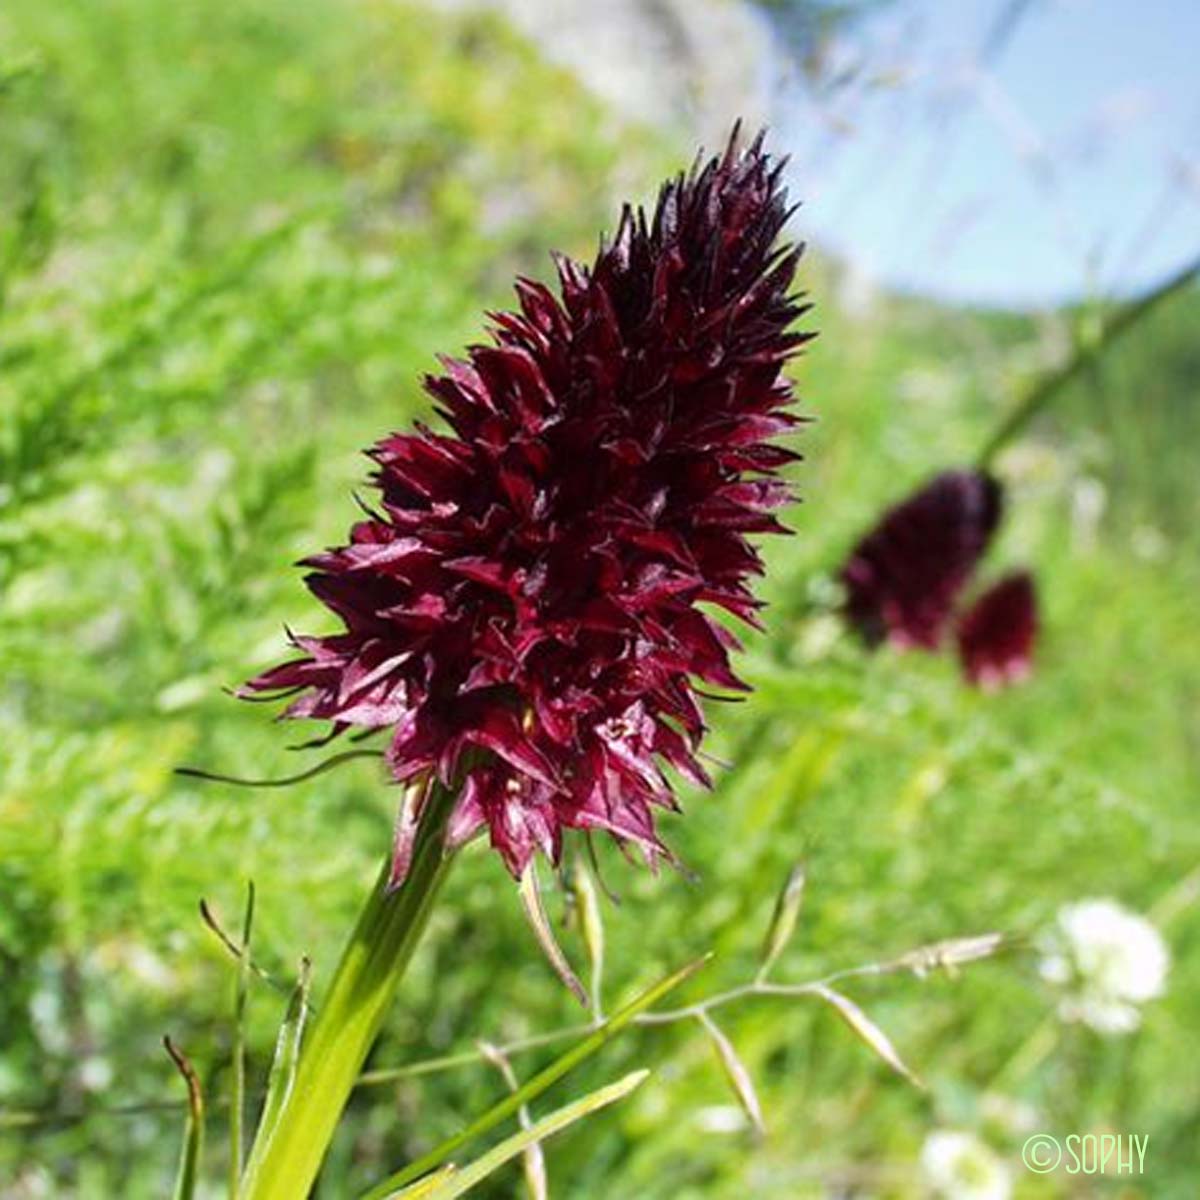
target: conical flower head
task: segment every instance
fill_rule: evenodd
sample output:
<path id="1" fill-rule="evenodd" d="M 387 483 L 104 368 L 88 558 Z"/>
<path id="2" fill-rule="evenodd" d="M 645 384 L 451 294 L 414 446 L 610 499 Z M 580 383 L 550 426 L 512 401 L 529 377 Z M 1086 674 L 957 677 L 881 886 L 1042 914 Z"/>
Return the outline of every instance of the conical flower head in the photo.
<path id="1" fill-rule="evenodd" d="M 745 690 L 729 665 L 735 640 L 710 613 L 714 605 L 754 625 L 758 604 L 747 585 L 762 564 L 747 535 L 782 531 L 773 512 L 790 499 L 776 472 L 797 455 L 773 441 L 797 424 L 783 367 L 808 335 L 789 331 L 801 310 L 791 289 L 800 250 L 776 245 L 789 213 L 777 165 L 763 151 L 761 137 L 742 151 L 735 135 L 724 155 L 664 185 L 652 214 L 626 208 L 614 237 L 589 267 L 558 257 L 559 294 L 526 278 L 517 283 L 519 311 L 492 315 L 491 339 L 425 382 L 450 430 L 394 434 L 373 447 L 378 508 L 352 529 L 349 544 L 309 559 L 308 586 L 345 626 L 338 634 L 293 639 L 302 655 L 250 681 L 252 692 L 298 692 L 286 715 L 391 731 L 386 760 L 400 783 L 436 776 L 461 790 L 449 837 L 459 843 L 486 827 L 512 873 L 520 875 L 537 848 L 557 862 L 564 828 L 600 830 L 640 847 L 651 862 L 667 853 L 655 830 L 654 808 L 675 806 L 664 764 L 702 785 L 707 778 L 695 755 L 705 728 L 696 686 Z M 399 823 L 393 877 L 406 873 L 412 813 Z"/>
<path id="2" fill-rule="evenodd" d="M 1030 673 L 1038 626 L 1037 601 L 1033 577 L 1026 571 L 1017 571 L 1006 576 L 982 594 L 961 618 L 957 631 L 958 650 L 964 673 L 970 682 L 986 690 L 992 690 L 1024 680 Z"/>
<path id="3" fill-rule="evenodd" d="M 958 470 L 940 473 L 902 502 L 887 511 L 875 527 L 855 547 L 840 573 L 846 592 L 846 617 L 869 644 L 888 640 L 899 646 L 936 649 L 940 644 L 957 599 L 986 548 L 1001 516 L 1002 496 L 1000 485 L 985 472 Z"/>

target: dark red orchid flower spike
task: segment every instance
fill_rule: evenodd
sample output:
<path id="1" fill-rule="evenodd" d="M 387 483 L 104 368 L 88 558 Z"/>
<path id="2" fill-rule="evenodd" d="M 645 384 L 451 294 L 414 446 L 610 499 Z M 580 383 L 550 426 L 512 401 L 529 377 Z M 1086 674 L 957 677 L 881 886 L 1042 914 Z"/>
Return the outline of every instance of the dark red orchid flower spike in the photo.
<path id="1" fill-rule="evenodd" d="M 947 630 L 956 600 L 988 545 L 1002 513 L 1002 491 L 997 481 L 984 471 L 957 470 L 940 473 L 905 500 L 887 511 L 877 525 L 857 544 L 839 574 L 846 590 L 845 617 L 872 646 L 886 640 L 900 646 L 936 650 Z"/>
<path id="2" fill-rule="evenodd" d="M 986 690 L 993 690 L 1026 679 L 1030 673 L 1038 626 L 1036 591 L 1032 576 L 1025 570 L 1007 575 L 981 595 L 961 618 L 957 631 L 958 650 L 965 675 L 970 682 Z"/>
<path id="3" fill-rule="evenodd" d="M 425 382 L 451 432 L 396 433 L 373 446 L 379 507 L 351 530 L 349 545 L 307 559 L 307 585 L 345 626 L 335 635 L 292 639 L 302 656 L 266 672 L 246 685 L 252 693 L 299 693 L 284 715 L 391 731 L 385 760 L 401 783 L 436 777 L 460 790 L 448 837 L 458 845 L 486 827 L 513 875 L 521 875 L 537 848 L 557 863 L 564 829 L 601 830 L 642 849 L 651 865 L 668 853 L 656 832 L 653 808 L 676 808 L 664 763 L 700 785 L 708 782 L 696 754 L 705 727 L 696 684 L 746 691 L 728 662 L 736 641 L 704 608 L 717 606 L 754 626 L 759 605 L 747 584 L 763 567 L 746 535 L 784 531 L 773 512 L 791 498 L 777 471 L 799 456 L 773 441 L 798 424 L 783 367 L 810 335 L 790 331 L 802 309 L 791 289 L 801 249 L 776 244 L 789 214 L 780 172 L 758 140 L 741 150 L 736 132 L 724 154 L 664 185 L 652 214 L 628 208 L 591 267 L 558 257 L 559 295 L 529 279 L 517 281 L 518 312 L 492 314 L 491 345 L 478 345 Z M 416 823 L 410 812 L 398 834 L 392 882 L 404 879 Z"/>

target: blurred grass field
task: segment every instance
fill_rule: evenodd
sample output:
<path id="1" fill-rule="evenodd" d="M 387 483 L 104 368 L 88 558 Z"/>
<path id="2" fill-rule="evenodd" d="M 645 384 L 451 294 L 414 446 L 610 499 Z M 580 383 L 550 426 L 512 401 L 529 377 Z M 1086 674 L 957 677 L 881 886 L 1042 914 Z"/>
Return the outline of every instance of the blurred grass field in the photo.
<path id="1" fill-rule="evenodd" d="M 480 334 L 483 309 L 504 304 L 514 271 L 548 277 L 550 247 L 586 255 L 625 194 L 642 199 L 694 149 L 620 123 L 490 17 L 443 17 L 390 0 L 225 0 L 169 5 L 156 0 L 9 0 L 0 11 L 0 1196 L 154 1197 L 166 1193 L 178 1150 L 178 1084 L 158 1042 L 169 1031 L 197 1061 L 213 1098 L 208 1195 L 219 1195 L 232 972 L 195 912 L 202 895 L 234 926 L 247 878 L 259 888 L 259 956 L 283 977 L 310 952 L 319 989 L 388 839 L 396 793 L 362 763 L 281 792 L 244 792 L 171 777 L 183 762 L 252 777 L 285 774 L 308 760 L 284 748 L 298 736 L 222 693 L 280 655 L 283 623 L 311 629 L 320 619 L 290 563 L 343 535 L 367 466 L 358 449 L 424 411 L 420 373 Z M 1118 347 L 998 464 L 1012 494 L 1011 515 L 984 571 L 1029 564 L 1040 584 L 1046 628 L 1034 680 L 997 697 L 967 691 L 949 659 L 862 653 L 829 616 L 831 576 L 876 511 L 933 470 L 970 461 L 1022 386 L 1089 314 L 988 315 L 882 296 L 865 315 L 839 311 L 840 271 L 816 252 L 806 267 L 821 336 L 796 368 L 807 413 L 794 537 L 767 547 L 770 635 L 751 638 L 741 666 L 759 691 L 747 705 L 714 706 L 714 753 L 736 759 L 712 795 L 690 794 L 667 836 L 700 878 L 650 877 L 603 853 L 622 905 L 607 910 L 611 998 L 712 947 L 708 991 L 750 975 L 776 890 L 792 861 L 806 859 L 810 879 L 799 931 L 778 973 L 800 981 L 942 938 L 1002 928 L 1017 946 L 954 977 L 888 978 L 847 987 L 931 1086 L 916 1092 L 812 1002 L 753 999 L 721 1020 L 759 1084 L 769 1127 L 763 1142 L 738 1129 L 720 1070 L 699 1029 L 631 1032 L 554 1095 L 559 1101 L 644 1063 L 657 1071 L 637 1096 L 548 1146 L 552 1195 L 610 1200 L 917 1195 L 916 1154 L 933 1126 L 976 1129 L 1013 1163 L 1018 1196 L 1194 1196 L 1200 1140 L 1200 1078 L 1190 1053 L 1200 1019 L 1200 835 L 1194 811 L 1200 754 L 1200 558 L 1194 454 L 1200 438 L 1200 294 L 1176 296 Z M 525 930 L 514 891 L 496 857 L 475 850 L 457 870 L 372 1066 L 389 1066 L 578 1021 Z M 1174 956 L 1169 992 L 1127 1039 L 1060 1026 L 1028 945 L 1062 902 L 1108 894 L 1158 920 Z M 503 1090 L 483 1065 L 358 1093 L 320 1195 L 351 1196 L 446 1134 Z M 997 1094 L 1032 1106 L 1037 1130 L 1149 1134 L 1146 1177 L 1118 1182 L 1023 1173 L 1019 1132 L 996 1125 Z M 282 1001 L 263 988 L 251 1003 L 252 1079 L 262 1083 Z M 478 1194 L 516 1195 L 516 1169 Z"/>

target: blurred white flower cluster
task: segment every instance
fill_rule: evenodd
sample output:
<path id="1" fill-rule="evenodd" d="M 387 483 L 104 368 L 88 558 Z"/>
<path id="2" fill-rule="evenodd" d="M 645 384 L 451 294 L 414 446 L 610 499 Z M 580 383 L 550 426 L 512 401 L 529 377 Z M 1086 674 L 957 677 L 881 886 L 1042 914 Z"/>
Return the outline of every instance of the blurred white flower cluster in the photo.
<path id="1" fill-rule="evenodd" d="M 1137 1029 L 1141 1018 L 1140 1005 L 1163 994 L 1169 965 L 1169 952 L 1159 932 L 1149 921 L 1110 899 L 1088 899 L 1063 907 L 1047 940 L 1040 970 L 1043 978 L 1062 990 L 1058 1011 L 1064 1020 L 1083 1022 L 1102 1034 L 1121 1034 Z"/>
<path id="2" fill-rule="evenodd" d="M 934 1194 L 947 1200 L 1008 1200 L 1012 1190 L 1012 1178 L 1009 1168 L 988 1145 L 971 1133 L 952 1130 L 938 1130 L 928 1135 L 922 1149 L 920 1161 L 922 1174 L 928 1187 Z"/>

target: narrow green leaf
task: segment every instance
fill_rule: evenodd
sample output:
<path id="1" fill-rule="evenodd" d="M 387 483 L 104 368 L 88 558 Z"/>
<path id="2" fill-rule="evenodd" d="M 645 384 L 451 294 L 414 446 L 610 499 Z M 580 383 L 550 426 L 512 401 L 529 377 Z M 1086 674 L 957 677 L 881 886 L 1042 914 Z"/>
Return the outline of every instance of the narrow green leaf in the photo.
<path id="1" fill-rule="evenodd" d="M 188 1105 L 183 1146 L 173 1194 L 175 1200 L 192 1200 L 195 1195 L 199 1170 L 199 1163 L 203 1145 L 205 1117 L 203 1094 L 199 1079 L 190 1061 L 174 1044 L 169 1037 L 164 1036 L 163 1045 L 187 1085 Z"/>
<path id="2" fill-rule="evenodd" d="M 457 1174 L 458 1168 L 453 1164 L 448 1164 L 400 1191 L 394 1194 L 394 1200 L 429 1200 L 436 1190 L 448 1180 Z"/>
<path id="3" fill-rule="evenodd" d="M 252 879 L 247 886 L 247 894 L 237 966 L 234 1009 L 230 1129 L 229 1200 L 238 1200 L 244 1152 L 243 1135 L 245 1095 L 245 1017 L 250 973 L 251 941 L 255 901 L 255 889 Z"/>
<path id="4" fill-rule="evenodd" d="M 583 1118 L 622 1099 L 643 1083 L 650 1073 L 646 1068 L 631 1073 L 615 1083 L 599 1089 L 559 1109 L 538 1121 L 531 1128 L 522 1130 L 501 1142 L 474 1162 L 456 1172 L 443 1183 L 426 1194 L 427 1200 L 455 1200 L 533 1144 L 544 1140 Z M 391 1200 L 405 1193 L 376 1189 L 370 1196 L 378 1194 Z"/>
<path id="5" fill-rule="evenodd" d="M 517 1112 L 521 1106 L 535 1099 L 580 1063 L 598 1051 L 620 1032 L 639 1014 L 652 1006 L 698 971 L 712 956 L 707 955 L 678 970 L 640 995 L 510 1095 L 496 1104 L 459 1133 L 449 1138 L 367 1194 L 364 1200 L 383 1200 L 444 1162 L 456 1151 Z"/>
<path id="6" fill-rule="evenodd" d="M 298 981 L 292 995 L 277 1038 L 275 1052 L 268 1079 L 267 1092 L 247 1171 L 265 1151 L 274 1133 L 278 1117 L 290 1094 L 294 1084 L 308 1006 L 307 1000 L 310 982 L 311 962 L 305 956 L 301 961 Z"/>
<path id="7" fill-rule="evenodd" d="M 980 452 L 977 464 L 985 470 L 1001 451 L 1072 382 L 1100 359 L 1118 339 L 1152 312 L 1166 299 L 1192 284 L 1200 274 L 1200 258 L 1195 258 L 1154 288 L 1105 317 L 1095 334 L 1077 346 L 1074 353 L 1064 364 L 1045 373 L 1034 382 L 1025 395 L 1000 422 Z"/>

